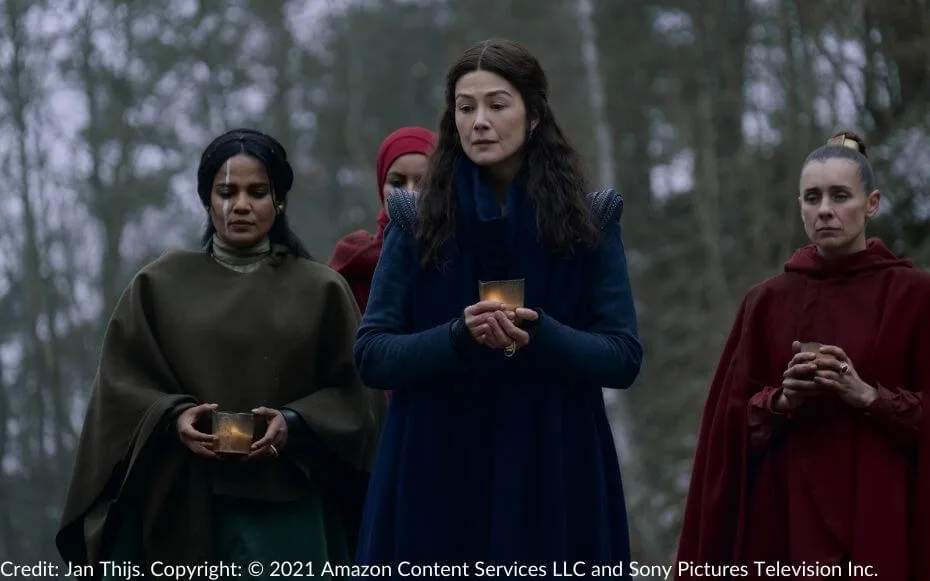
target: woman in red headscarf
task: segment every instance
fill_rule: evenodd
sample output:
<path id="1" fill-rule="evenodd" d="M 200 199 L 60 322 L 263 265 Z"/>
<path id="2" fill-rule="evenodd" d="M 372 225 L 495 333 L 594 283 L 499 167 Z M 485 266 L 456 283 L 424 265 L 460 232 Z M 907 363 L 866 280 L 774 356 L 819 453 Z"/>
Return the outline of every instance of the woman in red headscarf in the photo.
<path id="1" fill-rule="evenodd" d="M 380 255 L 384 234 L 389 218 L 385 209 L 385 201 L 388 194 L 395 188 L 413 192 L 418 190 L 420 180 L 427 170 L 427 156 L 432 152 L 435 141 L 434 132 L 418 127 L 405 127 L 397 130 L 386 137 L 379 149 L 376 166 L 378 190 L 382 208 L 377 217 L 378 229 L 374 235 L 362 230 L 351 233 L 338 242 L 329 266 L 340 273 L 349 283 L 361 311 L 366 309 L 372 277 Z"/>

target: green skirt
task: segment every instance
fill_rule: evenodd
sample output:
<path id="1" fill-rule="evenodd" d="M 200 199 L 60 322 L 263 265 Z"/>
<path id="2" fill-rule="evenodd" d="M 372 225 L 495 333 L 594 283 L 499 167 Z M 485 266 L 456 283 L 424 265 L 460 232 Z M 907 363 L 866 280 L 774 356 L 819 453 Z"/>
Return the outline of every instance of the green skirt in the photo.
<path id="1" fill-rule="evenodd" d="M 215 536 L 213 540 L 215 559 L 226 564 L 236 563 L 243 568 L 237 578 L 270 579 L 274 577 L 305 576 L 327 579 L 337 578 L 326 573 L 327 564 L 334 571 L 336 565 L 351 565 L 349 540 L 335 509 L 325 506 L 318 491 L 300 500 L 284 503 L 262 502 L 215 496 L 213 511 Z M 109 556 L 110 560 L 142 564 L 141 526 L 137 518 L 128 517 L 121 523 L 119 533 Z M 126 581 L 122 576 L 103 576 L 103 581 Z M 252 562 L 261 564 L 260 573 Z"/>

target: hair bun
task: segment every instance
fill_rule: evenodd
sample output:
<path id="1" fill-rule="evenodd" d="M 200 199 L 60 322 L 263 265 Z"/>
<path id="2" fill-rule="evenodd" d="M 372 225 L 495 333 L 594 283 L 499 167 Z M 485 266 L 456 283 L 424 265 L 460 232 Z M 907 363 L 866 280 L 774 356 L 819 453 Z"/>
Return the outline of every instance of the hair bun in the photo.
<path id="1" fill-rule="evenodd" d="M 850 131 L 842 131 L 831 136 L 826 143 L 829 145 L 837 145 L 856 150 L 862 155 L 867 157 L 867 151 L 864 139 L 854 132 Z"/>

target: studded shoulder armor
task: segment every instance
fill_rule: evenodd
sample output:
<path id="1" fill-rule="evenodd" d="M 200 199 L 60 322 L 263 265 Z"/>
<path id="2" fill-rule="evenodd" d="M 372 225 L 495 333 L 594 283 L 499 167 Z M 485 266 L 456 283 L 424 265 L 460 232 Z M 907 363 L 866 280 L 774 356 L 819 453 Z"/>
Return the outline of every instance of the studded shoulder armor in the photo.
<path id="1" fill-rule="evenodd" d="M 619 221 L 623 212 L 623 198 L 613 188 L 585 194 L 591 208 L 592 216 L 601 231 L 611 222 Z"/>
<path id="2" fill-rule="evenodd" d="M 409 192 L 399 189 L 394 189 L 388 196 L 386 204 L 392 221 L 410 236 L 415 235 L 417 226 L 417 214 L 416 197 Z M 600 191 L 587 193 L 586 197 L 591 207 L 592 215 L 601 230 L 605 228 L 610 222 L 620 220 L 623 210 L 623 199 L 613 188 Z"/>
<path id="3" fill-rule="evenodd" d="M 415 236 L 417 224 L 417 212 L 416 199 L 415 194 L 396 188 L 391 191 L 386 201 L 386 204 L 391 221 L 401 228 L 404 232 L 411 236 Z"/>

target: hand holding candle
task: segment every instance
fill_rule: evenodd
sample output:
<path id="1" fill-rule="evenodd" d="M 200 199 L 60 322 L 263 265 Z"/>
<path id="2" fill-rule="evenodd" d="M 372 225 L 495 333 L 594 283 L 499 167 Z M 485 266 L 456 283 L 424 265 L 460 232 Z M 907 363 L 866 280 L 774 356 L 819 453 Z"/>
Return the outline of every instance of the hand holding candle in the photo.
<path id="1" fill-rule="evenodd" d="M 512 356 L 516 350 L 528 344 L 530 334 L 519 328 L 520 320 L 535 321 L 539 315 L 533 310 L 524 308 L 524 279 L 479 282 L 479 294 L 481 301 L 465 310 L 466 325 L 480 344 L 496 349 L 504 349 L 506 354 Z"/>
<path id="2" fill-rule="evenodd" d="M 506 310 L 502 302 L 491 300 L 487 300 L 471 305 L 464 310 L 464 321 L 466 327 L 477 343 L 495 349 L 502 349 L 510 344 L 510 340 L 500 328 L 495 318 L 495 314 L 499 313 L 506 318 L 514 316 L 514 312 Z"/>
<path id="3" fill-rule="evenodd" d="M 194 453 L 205 458 L 216 458 L 217 456 L 213 449 L 217 439 L 215 435 L 203 433 L 194 427 L 200 417 L 216 409 L 217 404 L 202 404 L 187 409 L 179 415 L 175 423 L 179 440 Z"/>
<path id="4" fill-rule="evenodd" d="M 825 346 L 819 342 L 804 342 L 800 344 L 800 352 L 815 354 L 812 363 L 816 365 L 818 369 L 824 367 L 831 367 L 836 360 L 836 357 L 832 354 L 823 352 L 822 349 Z"/>
<path id="5" fill-rule="evenodd" d="M 791 345 L 794 354 L 784 370 L 781 390 L 773 404 L 776 409 L 781 412 L 787 412 L 795 410 L 808 399 L 822 393 L 822 388 L 813 381 L 817 366 L 815 362 L 817 355 L 814 344 L 810 343 L 801 343 L 796 341 Z"/>
<path id="6" fill-rule="evenodd" d="M 834 345 L 821 345 L 818 349 L 818 367 L 813 381 L 826 391 L 833 393 L 842 401 L 853 407 L 860 408 L 868 407 L 878 396 L 878 390 L 861 379 L 854 367 L 851 360 L 842 348 Z"/>
<path id="7" fill-rule="evenodd" d="M 252 459 L 264 456 L 277 458 L 287 442 L 289 434 L 286 420 L 279 410 L 266 407 L 259 407 L 252 410 L 255 415 L 264 418 L 267 424 L 265 432 L 261 438 L 251 444 L 248 458 Z"/>

